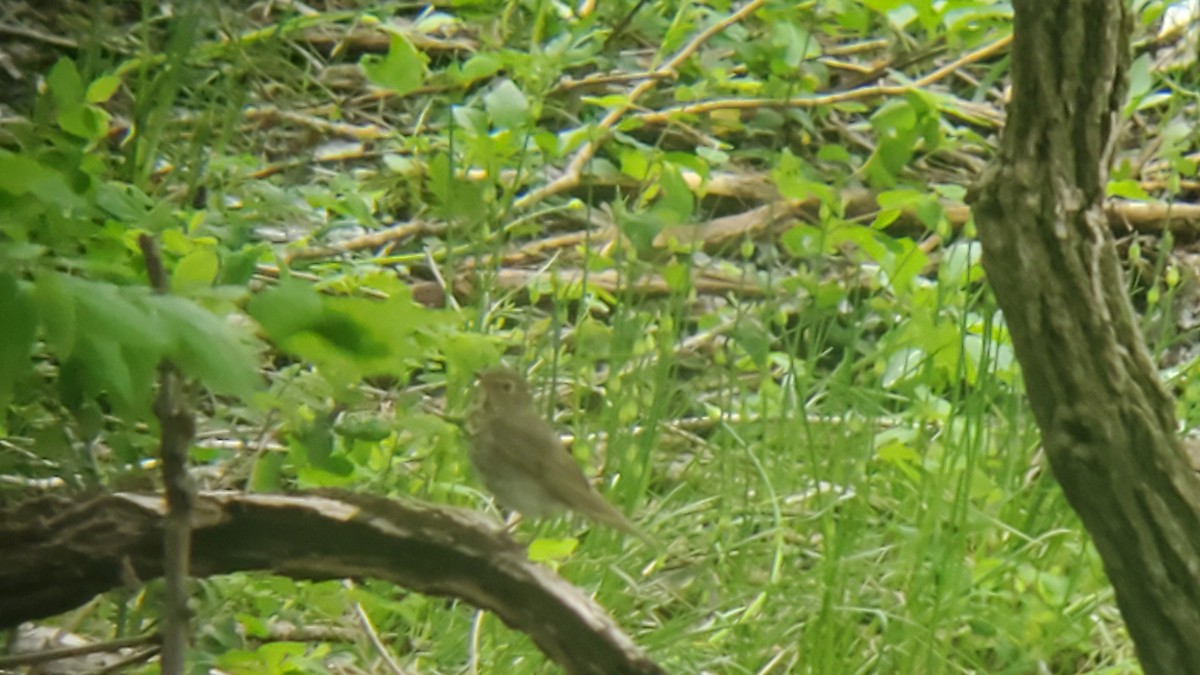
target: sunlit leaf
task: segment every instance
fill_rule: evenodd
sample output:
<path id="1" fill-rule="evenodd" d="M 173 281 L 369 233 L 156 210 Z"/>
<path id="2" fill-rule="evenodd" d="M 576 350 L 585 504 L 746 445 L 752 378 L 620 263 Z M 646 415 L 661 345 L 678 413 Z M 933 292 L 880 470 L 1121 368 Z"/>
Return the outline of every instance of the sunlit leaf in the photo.
<path id="1" fill-rule="evenodd" d="M 98 78 L 90 83 L 87 88 L 85 95 L 85 100 L 90 103 L 102 103 L 108 101 L 121 85 L 121 81 L 120 77 L 113 75 Z"/>
<path id="2" fill-rule="evenodd" d="M 215 281 L 220 267 L 217 252 L 210 248 L 197 248 L 180 259 L 172 273 L 171 280 L 171 288 L 173 292 L 185 294 L 195 289 L 211 287 Z"/>
<path id="3" fill-rule="evenodd" d="M 528 549 L 528 559 L 534 562 L 545 563 L 551 563 L 569 559 L 574 553 L 578 547 L 579 541 L 574 538 L 557 539 L 539 538 L 531 542 Z"/>
<path id="4" fill-rule="evenodd" d="M 360 66 L 365 74 L 373 83 L 391 90 L 398 95 L 403 95 L 421 86 L 425 79 L 427 57 L 421 53 L 402 35 L 393 32 L 390 39 L 389 52 L 384 56 L 370 54 L 364 55 L 360 61 Z"/>

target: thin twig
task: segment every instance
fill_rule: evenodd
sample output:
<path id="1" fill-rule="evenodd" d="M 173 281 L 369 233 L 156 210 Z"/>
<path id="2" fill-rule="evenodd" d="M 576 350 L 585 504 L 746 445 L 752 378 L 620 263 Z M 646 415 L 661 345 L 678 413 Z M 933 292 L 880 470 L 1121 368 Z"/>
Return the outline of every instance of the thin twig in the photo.
<path id="1" fill-rule="evenodd" d="M 411 673 L 396 661 L 392 656 L 374 626 L 361 603 L 355 602 L 353 607 L 360 624 L 372 645 L 380 655 L 390 672 L 394 675 L 411 675 Z M 349 580 L 343 580 L 343 586 L 349 590 L 353 590 L 354 586 L 353 582 Z"/>
<path id="2" fill-rule="evenodd" d="M 653 87 L 665 74 L 673 78 L 678 67 L 692 55 L 705 42 L 729 26 L 741 21 L 765 4 L 765 0 L 752 0 L 738 11 L 721 21 L 715 23 L 694 38 L 665 63 L 654 71 L 655 75 L 642 82 L 631 91 L 625 102 L 609 111 L 596 126 L 598 133 L 578 150 L 568 165 L 563 175 L 553 181 L 518 198 L 514 203 L 514 208 L 518 210 L 524 209 L 553 195 L 574 188 L 579 184 L 584 168 L 607 138 L 609 130 L 631 109 L 638 98 Z"/>
<path id="3" fill-rule="evenodd" d="M 910 91 L 919 89 L 946 77 L 966 65 L 989 57 L 1008 47 L 1012 41 L 1011 34 L 964 56 L 908 84 L 898 85 L 876 85 L 856 88 L 821 96 L 803 97 L 788 99 L 720 99 L 688 104 L 636 115 L 636 119 L 646 124 L 663 124 L 677 116 L 702 114 L 722 110 L 753 110 L 765 108 L 810 108 L 861 99 L 902 95 Z"/>
<path id="4" fill-rule="evenodd" d="M 195 420 L 190 409 L 179 372 L 169 360 L 164 358 L 159 365 L 159 391 L 152 407 L 161 427 L 160 452 L 168 512 L 164 522 L 164 575 L 162 672 L 168 675 L 182 675 L 190 631 L 186 582 L 191 551 L 191 518 L 195 496 L 194 488 L 187 472 L 187 454 L 195 429 Z M 151 286 L 157 294 L 165 294 L 169 287 L 160 252 L 154 239 L 144 233 L 139 240 Z"/>
<path id="5" fill-rule="evenodd" d="M 136 637 L 126 638 L 77 646 L 57 648 L 16 654 L 5 656 L 0 656 L 0 668 L 12 668 L 18 666 L 30 666 L 48 662 L 100 653 L 114 653 L 124 649 L 158 643 L 161 637 L 159 633 L 154 633 Z"/>

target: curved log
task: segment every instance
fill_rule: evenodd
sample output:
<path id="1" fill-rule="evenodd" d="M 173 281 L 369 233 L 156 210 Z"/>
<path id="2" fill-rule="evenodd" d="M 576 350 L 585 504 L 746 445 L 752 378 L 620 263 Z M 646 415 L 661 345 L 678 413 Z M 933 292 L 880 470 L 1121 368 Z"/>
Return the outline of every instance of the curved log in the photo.
<path id="1" fill-rule="evenodd" d="M 643 653 L 600 606 L 547 568 L 527 561 L 524 548 L 480 514 L 463 509 L 342 492 L 326 491 L 302 495 L 251 495 L 235 492 L 200 493 L 196 503 L 191 567 L 194 577 L 257 569 L 301 579 L 370 578 L 386 580 L 425 594 L 454 597 L 491 611 L 511 627 L 529 635 L 542 651 L 570 673 L 612 673 L 647 674 L 665 672 Z M 162 575 L 162 529 L 165 505 L 159 495 L 119 493 L 91 498 L 42 497 L 0 511 L 0 620 L 0 628 L 66 611 L 120 585 Z"/>

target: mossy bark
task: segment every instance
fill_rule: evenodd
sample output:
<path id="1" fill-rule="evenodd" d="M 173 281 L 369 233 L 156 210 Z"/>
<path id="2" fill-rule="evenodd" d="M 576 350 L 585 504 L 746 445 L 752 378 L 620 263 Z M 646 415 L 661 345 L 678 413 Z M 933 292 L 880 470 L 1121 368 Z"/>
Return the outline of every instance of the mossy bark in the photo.
<path id="1" fill-rule="evenodd" d="M 1097 547 L 1146 673 L 1176 675 L 1200 668 L 1200 481 L 1186 462 L 1177 443 L 1173 401 L 1161 384 L 1137 326 L 1103 208 L 1107 171 L 1125 97 L 1129 59 L 1130 11 L 1123 0 L 1020 0 L 1014 3 L 1013 91 L 999 156 L 973 189 L 971 197 L 989 281 L 1004 312 L 1052 470 Z"/>

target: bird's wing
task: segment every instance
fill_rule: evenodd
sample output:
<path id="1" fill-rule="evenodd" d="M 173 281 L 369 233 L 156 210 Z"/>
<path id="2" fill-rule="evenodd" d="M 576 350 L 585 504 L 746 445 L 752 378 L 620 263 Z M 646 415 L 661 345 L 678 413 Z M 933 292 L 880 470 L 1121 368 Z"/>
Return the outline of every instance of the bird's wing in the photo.
<path id="1" fill-rule="evenodd" d="M 520 463 L 522 469 L 534 475 L 553 476 L 554 480 L 546 481 L 543 486 L 549 494 L 567 507 L 601 523 L 641 536 L 623 514 L 604 499 L 593 487 L 551 426 L 539 417 L 528 417 L 519 416 L 502 418 L 496 421 L 503 438 L 512 439 L 514 460 Z"/>
<path id="2" fill-rule="evenodd" d="M 563 460 L 571 463 L 582 480 L 582 474 L 554 429 L 545 421 L 535 415 L 498 415 L 490 420 L 492 431 L 500 438 L 510 442 L 512 451 L 510 459 L 526 472 L 535 475 L 562 475 L 567 467 Z"/>

